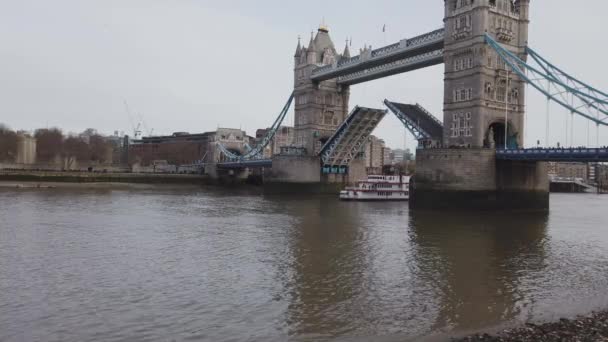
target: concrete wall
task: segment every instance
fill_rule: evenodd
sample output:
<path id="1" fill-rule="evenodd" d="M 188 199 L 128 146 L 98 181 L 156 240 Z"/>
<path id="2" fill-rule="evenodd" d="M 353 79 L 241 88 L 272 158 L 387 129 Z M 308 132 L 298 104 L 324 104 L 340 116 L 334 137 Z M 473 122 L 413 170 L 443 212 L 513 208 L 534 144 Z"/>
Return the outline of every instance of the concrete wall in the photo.
<path id="1" fill-rule="evenodd" d="M 363 159 L 356 159 L 351 162 L 349 166 L 349 173 L 344 175 L 334 174 L 325 175 L 321 174 L 321 182 L 325 184 L 334 184 L 336 189 L 342 190 L 342 188 L 348 185 L 354 185 L 357 181 L 362 180 L 367 178 L 367 166 L 366 168 L 367 161 Z"/>
<path id="2" fill-rule="evenodd" d="M 17 156 L 15 162 L 18 164 L 34 164 L 36 161 L 36 139 L 32 137 L 21 135 L 19 138 L 17 148 Z"/>
<path id="3" fill-rule="evenodd" d="M 412 194 L 409 206 L 414 209 L 472 209 L 547 210 L 549 205 L 549 184 L 546 163 L 524 162 L 496 161 L 495 156 L 495 151 L 490 149 L 433 149 L 417 151 L 416 171 L 412 185 Z"/>
<path id="4" fill-rule="evenodd" d="M 496 161 L 497 169 L 497 189 L 500 191 L 549 191 L 549 180 L 547 163 L 543 162 L 517 161 Z"/>
<path id="5" fill-rule="evenodd" d="M 272 169 L 265 173 L 264 178 L 264 183 L 317 183 L 321 182 L 320 171 L 320 161 L 319 157 L 299 156 L 275 156 L 273 159 Z"/>
<path id="6" fill-rule="evenodd" d="M 459 191 L 463 190 L 480 191 L 492 191 L 496 190 L 496 178 L 495 151 L 488 149 L 433 149 L 429 150 L 420 150 L 417 152 L 416 165 L 416 184 L 420 189 L 437 190 L 450 190 Z"/>

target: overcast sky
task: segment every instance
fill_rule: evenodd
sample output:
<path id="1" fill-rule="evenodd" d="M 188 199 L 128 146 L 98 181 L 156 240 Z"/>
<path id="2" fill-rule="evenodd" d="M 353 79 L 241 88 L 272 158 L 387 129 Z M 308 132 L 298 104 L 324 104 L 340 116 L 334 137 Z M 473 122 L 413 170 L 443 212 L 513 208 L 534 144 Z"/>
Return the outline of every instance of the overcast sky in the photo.
<path id="1" fill-rule="evenodd" d="M 132 111 L 140 114 L 154 134 L 169 134 L 175 131 L 202 132 L 221 127 L 244 128 L 249 134 L 272 123 L 293 88 L 293 56 L 299 34 L 307 44 L 311 30 L 316 29 L 324 17 L 338 50 L 342 51 L 347 37 L 352 37 L 352 48 L 355 52 L 366 43 L 376 47 L 443 27 L 443 0 L 414 0 L 336 1 L 236 0 L 0 0 L 0 121 L 17 130 L 56 126 L 67 132 L 79 132 L 90 126 L 108 134 L 118 130 L 130 134 L 139 115 L 130 120 L 124 105 L 126 99 Z M 608 90 L 606 33 L 608 10 L 608 0 L 532 0 L 530 38 L 531 46 L 560 66 L 601 89 Z M 354 86 L 350 105 L 380 107 L 383 99 L 421 104 L 442 118 L 443 65 L 426 69 Z M 534 144 L 545 137 L 545 100 L 538 94 L 529 94 L 527 144 Z M 403 147 L 405 134 L 399 120 L 387 116 L 375 133 L 394 148 Z M 552 106 L 551 141 L 565 141 L 565 111 Z M 576 144 L 586 144 L 587 125 L 581 120 L 577 123 Z M 608 144 L 608 129 L 601 129 L 602 144 Z M 408 147 L 415 145 L 409 136 Z M 591 141 L 595 142 L 595 127 Z"/>

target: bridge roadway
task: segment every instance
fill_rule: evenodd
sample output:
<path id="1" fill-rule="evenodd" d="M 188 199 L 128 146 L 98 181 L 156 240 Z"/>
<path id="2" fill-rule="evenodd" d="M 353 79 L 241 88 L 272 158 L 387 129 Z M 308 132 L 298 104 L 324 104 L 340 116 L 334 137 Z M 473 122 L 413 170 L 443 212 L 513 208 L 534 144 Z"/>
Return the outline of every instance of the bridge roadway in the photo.
<path id="1" fill-rule="evenodd" d="M 408 39 L 374 50 L 369 49 L 363 50 L 361 54 L 348 59 L 341 60 L 335 64 L 317 68 L 312 72 L 311 79 L 315 82 L 320 82 L 336 78 L 339 85 L 352 85 L 405 72 L 444 63 L 443 53 L 445 30 L 443 28 L 412 38 Z"/>
<path id="2" fill-rule="evenodd" d="M 255 159 L 253 160 L 247 160 L 231 162 L 227 162 L 217 163 L 217 169 L 234 170 L 240 170 L 250 168 L 268 168 L 272 167 L 272 159 Z"/>
<path id="3" fill-rule="evenodd" d="M 567 148 L 543 149 L 539 148 L 521 149 L 501 149 L 497 150 L 496 157 L 497 160 L 518 160 L 535 161 L 558 162 L 608 162 L 608 148 L 588 148 L 582 147 L 580 148 Z"/>
<path id="4" fill-rule="evenodd" d="M 520 149 L 498 149 L 496 152 L 496 160 L 510 160 L 515 161 L 519 160 L 528 161 L 551 162 L 608 162 L 608 147 L 602 148 L 566 148 L 544 149 L 540 148 Z M 272 159 L 260 159 L 258 160 L 251 160 L 217 163 L 217 169 L 235 169 L 258 168 L 267 168 L 272 167 Z"/>

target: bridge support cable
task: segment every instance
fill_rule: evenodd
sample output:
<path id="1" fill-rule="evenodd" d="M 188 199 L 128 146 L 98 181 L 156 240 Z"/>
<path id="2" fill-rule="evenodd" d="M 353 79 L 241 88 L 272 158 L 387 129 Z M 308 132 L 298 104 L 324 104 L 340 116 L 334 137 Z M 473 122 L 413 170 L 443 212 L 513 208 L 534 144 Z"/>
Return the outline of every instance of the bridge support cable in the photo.
<path id="1" fill-rule="evenodd" d="M 550 98 L 547 98 L 546 109 L 546 132 L 545 143 L 545 147 L 550 147 Z"/>
<path id="2" fill-rule="evenodd" d="M 555 81 L 558 82 L 564 83 L 570 88 L 576 90 L 570 93 L 574 99 L 575 95 L 580 98 L 582 102 L 595 108 L 601 111 L 603 114 L 608 115 L 608 94 L 597 89 L 589 85 L 566 73 L 549 62 L 532 49 L 527 46 L 526 51 L 545 73 Z M 570 105 L 574 106 L 574 100 Z M 595 104 L 595 100 L 599 100 Z"/>
<path id="3" fill-rule="evenodd" d="M 608 96 L 604 93 L 574 78 L 563 72 L 557 73 L 558 69 L 545 63 L 539 67 L 535 67 L 529 64 L 514 53 L 506 49 L 486 33 L 486 41 L 489 46 L 494 49 L 503 61 L 524 81 L 547 97 L 548 101 L 554 102 L 567 109 L 573 114 L 583 117 L 599 126 L 608 126 Z M 542 62 L 546 60 L 540 58 L 533 50 L 527 49 L 534 53 L 533 59 Z M 568 95 L 573 96 L 569 101 Z M 601 116 L 596 115 L 598 112 Z"/>
<path id="4" fill-rule="evenodd" d="M 254 148 L 246 144 L 246 151 L 244 155 L 239 155 L 230 151 L 222 144 L 218 143 L 217 145 L 221 153 L 223 153 L 230 161 L 241 161 L 255 159 L 260 159 L 263 155 L 264 150 L 274 138 L 278 130 L 281 126 L 290 108 L 295 96 L 293 91 L 287 102 L 274 122 L 260 142 Z"/>
<path id="5" fill-rule="evenodd" d="M 534 50 L 528 47 L 527 46 L 526 51 L 546 72 L 552 76 L 557 79 L 567 80 L 572 82 L 574 87 L 579 89 L 588 91 L 592 95 L 601 98 L 608 99 L 608 93 L 599 90 L 585 83 L 565 72 L 548 61 L 539 54 Z"/>

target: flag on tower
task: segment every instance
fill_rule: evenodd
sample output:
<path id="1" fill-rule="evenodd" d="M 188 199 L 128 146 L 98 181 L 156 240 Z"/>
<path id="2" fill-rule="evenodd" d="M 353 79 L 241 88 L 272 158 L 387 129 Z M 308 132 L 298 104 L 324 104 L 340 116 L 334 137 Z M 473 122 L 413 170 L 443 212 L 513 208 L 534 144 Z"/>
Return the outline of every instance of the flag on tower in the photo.
<path id="1" fill-rule="evenodd" d="M 387 32 L 386 31 L 386 24 L 384 24 L 382 30 L 383 33 Z"/>

